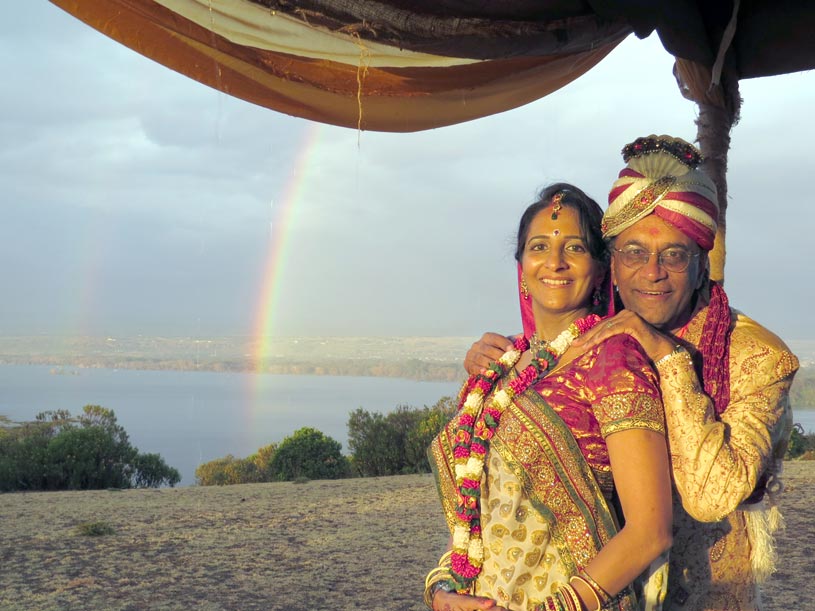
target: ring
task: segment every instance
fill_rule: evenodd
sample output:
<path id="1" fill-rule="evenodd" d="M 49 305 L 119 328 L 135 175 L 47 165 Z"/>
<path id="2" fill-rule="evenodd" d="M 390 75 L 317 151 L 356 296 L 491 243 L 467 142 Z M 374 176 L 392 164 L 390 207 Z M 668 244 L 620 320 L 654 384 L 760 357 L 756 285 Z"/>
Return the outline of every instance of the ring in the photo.
<path id="1" fill-rule="evenodd" d="M 611 328 L 616 323 L 612 322 L 608 322 L 606 325 L 606 328 Z"/>

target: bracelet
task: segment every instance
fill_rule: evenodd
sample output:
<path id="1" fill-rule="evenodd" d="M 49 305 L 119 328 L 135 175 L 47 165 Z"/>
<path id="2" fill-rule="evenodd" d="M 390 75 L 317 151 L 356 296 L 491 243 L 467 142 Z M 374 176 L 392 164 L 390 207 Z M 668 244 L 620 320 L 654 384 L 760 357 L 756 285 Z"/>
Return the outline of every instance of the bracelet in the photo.
<path id="1" fill-rule="evenodd" d="M 601 602 L 599 593 L 585 578 L 579 575 L 571 576 L 569 580 L 570 585 L 574 581 L 578 581 L 582 583 L 589 589 L 592 594 L 597 605 L 594 611 L 600 611 L 603 606 Z"/>
<path id="2" fill-rule="evenodd" d="M 450 581 L 450 572 L 444 568 L 435 568 L 427 575 L 425 582 L 425 587 L 423 599 L 427 607 L 432 610 L 433 608 L 432 604 L 433 598 L 437 590 L 436 586 L 437 584 Z"/>
<path id="3" fill-rule="evenodd" d="M 435 593 L 440 589 L 447 591 L 455 591 L 455 585 L 451 578 L 451 563 L 452 549 L 441 556 L 438 562 L 438 566 L 432 569 L 427 575 L 425 579 L 425 586 L 423 599 L 427 607 L 432 610 L 433 608 L 432 603 Z"/>
<path id="4" fill-rule="evenodd" d="M 594 592 L 598 600 L 599 605 L 598 609 L 608 606 L 614 599 L 611 595 L 594 580 L 585 570 L 581 570 L 578 575 Z"/>
<path id="5" fill-rule="evenodd" d="M 658 367 L 666 362 L 670 360 L 677 355 L 683 353 L 681 352 L 686 352 L 685 348 L 677 343 L 673 349 L 673 350 L 656 361 L 655 361 L 654 365 Z"/>
<path id="6" fill-rule="evenodd" d="M 567 583 L 558 584 L 557 591 L 547 597 L 540 603 L 535 606 L 533 611 L 583 611 L 582 601 L 576 591 Z"/>
<path id="7" fill-rule="evenodd" d="M 568 583 L 561 585 L 558 590 L 558 594 L 563 598 L 569 611 L 582 611 L 583 607 L 582 602 L 574 588 Z"/>

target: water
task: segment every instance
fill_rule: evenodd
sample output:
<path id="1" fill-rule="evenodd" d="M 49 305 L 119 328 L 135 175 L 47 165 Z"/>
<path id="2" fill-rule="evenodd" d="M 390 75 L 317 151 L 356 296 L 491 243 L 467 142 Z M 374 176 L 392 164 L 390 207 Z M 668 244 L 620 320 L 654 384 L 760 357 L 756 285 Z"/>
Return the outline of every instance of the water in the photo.
<path id="1" fill-rule="evenodd" d="M 456 394 L 459 384 L 450 382 L 421 382 L 390 378 L 313 376 L 281 376 L 241 373 L 83 369 L 68 368 L 55 373 L 48 366 L 0 366 L 0 413 L 15 421 L 32 420 L 40 411 L 66 409 L 76 416 L 86 404 L 95 404 L 113 410 L 139 452 L 157 452 L 182 474 L 181 486 L 194 484 L 194 470 L 199 464 L 230 454 L 244 458 L 263 446 L 280 440 L 302 427 L 312 427 L 342 443 L 347 453 L 347 423 L 350 413 L 360 407 L 371 412 L 389 412 L 399 405 L 418 407 L 433 405 L 440 397 Z"/>
<path id="2" fill-rule="evenodd" d="M 806 433 L 811 433 L 815 432 L 815 408 L 798 408 L 793 410 L 793 421 L 802 425 L 803 428 Z"/>
<path id="3" fill-rule="evenodd" d="M 389 378 L 313 376 L 284 376 L 232 373 L 89 369 L 67 369 L 55 375 L 48 366 L 0 366 L 0 413 L 16 421 L 32 420 L 37 413 L 46 410 L 66 409 L 76 416 L 86 404 L 97 404 L 115 411 L 118 421 L 128 433 L 132 444 L 142 452 L 157 452 L 182 474 L 181 486 L 194 484 L 194 469 L 202 463 L 231 454 L 238 457 L 246 457 L 262 446 L 278 441 L 304 426 L 313 427 L 340 442 L 347 452 L 347 422 L 350 413 L 359 407 L 372 412 L 389 412 L 399 405 L 418 407 L 434 404 L 442 396 L 456 394 L 459 384 L 446 382 L 420 382 Z M 815 432 L 815 409 L 794 409 L 793 421 L 801 424 L 806 432 Z"/>

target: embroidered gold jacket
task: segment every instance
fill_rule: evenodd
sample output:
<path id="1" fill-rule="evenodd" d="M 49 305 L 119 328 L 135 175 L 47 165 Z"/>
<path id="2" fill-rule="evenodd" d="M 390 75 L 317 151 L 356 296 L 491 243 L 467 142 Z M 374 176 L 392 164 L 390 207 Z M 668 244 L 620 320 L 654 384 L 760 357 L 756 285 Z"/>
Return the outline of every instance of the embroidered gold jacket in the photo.
<path id="1" fill-rule="evenodd" d="M 744 504 L 754 491 L 762 476 L 769 478 L 770 503 L 792 427 L 792 414 L 788 398 L 790 385 L 799 365 L 797 359 L 778 337 L 737 311 L 731 312 L 734 323 L 730 347 L 730 403 L 718 419 L 712 402 L 700 385 L 700 356 L 696 350 L 707 313 L 706 307 L 693 318 L 686 334 L 688 353 L 680 352 L 658 364 L 676 494 L 674 513 L 674 544 L 671 551 L 668 596 L 664 609 L 674 611 L 752 611 L 759 608 L 756 586 L 762 575 L 772 571 L 766 565 L 772 558 L 768 517 L 768 499 L 752 505 Z"/>

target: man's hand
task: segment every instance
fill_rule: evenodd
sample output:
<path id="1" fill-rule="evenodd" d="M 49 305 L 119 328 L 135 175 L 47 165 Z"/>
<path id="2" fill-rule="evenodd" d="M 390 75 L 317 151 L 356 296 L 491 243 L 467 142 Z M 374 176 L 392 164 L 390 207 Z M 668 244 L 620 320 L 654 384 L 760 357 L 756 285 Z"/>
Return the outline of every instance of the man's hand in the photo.
<path id="1" fill-rule="evenodd" d="M 513 348 L 513 341 L 502 335 L 488 332 L 483 335 L 481 339 L 472 344 L 470 349 L 465 356 L 464 367 L 469 375 L 474 375 L 483 372 L 490 363 L 498 360 L 504 353 Z"/>
<path id="2" fill-rule="evenodd" d="M 465 595 L 452 592 L 438 591 L 433 598 L 433 611 L 479 611 L 483 610 L 496 611 L 508 611 L 503 607 L 497 606 L 496 601 L 490 598 Z"/>
<path id="3" fill-rule="evenodd" d="M 624 310 L 614 316 L 601 322 L 585 334 L 574 340 L 573 345 L 587 350 L 592 348 L 614 335 L 623 334 L 628 334 L 639 342 L 650 359 L 655 362 L 672 352 L 677 342 L 659 331 L 644 320 L 638 315 L 628 310 Z M 468 352 L 468 357 L 472 351 Z"/>

